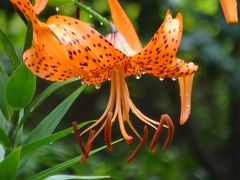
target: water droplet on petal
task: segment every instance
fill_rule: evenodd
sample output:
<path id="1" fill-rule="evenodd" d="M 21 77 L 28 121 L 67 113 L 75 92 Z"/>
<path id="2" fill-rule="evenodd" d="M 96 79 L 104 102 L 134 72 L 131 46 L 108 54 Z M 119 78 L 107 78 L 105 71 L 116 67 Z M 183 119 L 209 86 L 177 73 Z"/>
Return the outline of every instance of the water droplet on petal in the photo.
<path id="1" fill-rule="evenodd" d="M 109 78 L 108 81 L 111 81 L 111 78 Z"/>
<path id="2" fill-rule="evenodd" d="M 101 88 L 101 84 L 99 83 L 98 82 L 95 86 L 95 87 L 97 90 Z"/>
<path id="3" fill-rule="evenodd" d="M 59 12 L 60 11 L 60 7 L 55 7 L 56 12 Z"/>
<path id="4" fill-rule="evenodd" d="M 83 86 L 85 84 L 82 80 L 81 83 Z"/>
<path id="5" fill-rule="evenodd" d="M 175 81 L 178 79 L 175 77 L 173 77 L 172 80 Z"/>
<path id="6" fill-rule="evenodd" d="M 100 22 L 100 25 L 103 26 L 103 22 Z"/>
<path id="7" fill-rule="evenodd" d="M 136 74 L 135 77 L 138 81 L 141 77 L 141 74 Z"/>
<path id="8" fill-rule="evenodd" d="M 143 76 L 145 73 L 146 72 L 142 72 Z"/>
<path id="9" fill-rule="evenodd" d="M 81 79 L 80 75 L 79 75 L 75 77 L 76 80 L 80 80 Z"/>
<path id="10" fill-rule="evenodd" d="M 163 77 L 159 77 L 159 80 L 162 81 L 165 79 Z"/>
<path id="11" fill-rule="evenodd" d="M 93 17 L 91 13 L 89 16 L 91 19 Z"/>

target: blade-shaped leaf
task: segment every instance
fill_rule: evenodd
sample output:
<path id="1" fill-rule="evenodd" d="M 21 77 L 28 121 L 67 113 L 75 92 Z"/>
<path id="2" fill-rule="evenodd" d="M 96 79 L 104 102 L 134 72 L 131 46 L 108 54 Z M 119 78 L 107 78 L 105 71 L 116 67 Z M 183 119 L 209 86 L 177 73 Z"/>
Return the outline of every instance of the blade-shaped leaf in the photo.
<path id="1" fill-rule="evenodd" d="M 8 105 L 6 100 L 5 91 L 9 77 L 8 79 L 8 75 L 4 68 L 4 67 L 1 63 L 0 61 L 0 109 L 3 113 L 5 117 L 5 118 L 9 120 L 12 112 L 11 107 Z"/>
<path id="2" fill-rule="evenodd" d="M 41 122 L 32 132 L 27 138 L 24 142 L 24 144 L 28 144 L 35 141 L 47 136 L 51 134 L 55 129 L 63 117 L 69 109 L 70 107 L 76 99 L 79 96 L 86 86 L 87 85 L 82 85 L 81 87 L 76 90 L 69 96 L 60 104 L 45 118 Z"/>
<path id="3" fill-rule="evenodd" d="M 43 179 L 50 176 L 60 172 L 68 168 L 73 166 L 78 163 L 79 163 L 79 161 L 82 155 L 81 155 L 77 157 L 76 157 L 65 162 L 59 164 L 48 169 L 36 174 L 37 175 L 32 176 L 29 180 L 38 180 Z M 101 147 L 90 152 L 90 156 L 97 153 L 98 152 L 106 148 L 106 146 L 102 146 L 104 147 Z M 123 140 L 124 139 L 120 139 L 118 140 L 113 142 L 112 144 L 115 144 Z"/>
<path id="4" fill-rule="evenodd" d="M 7 133 L 8 135 L 9 128 L 9 124 L 3 114 L 1 110 L 0 111 L 0 129 L 2 129 L 6 135 Z"/>
<path id="5" fill-rule="evenodd" d="M 6 54 L 7 54 L 9 58 L 13 69 L 16 69 L 18 65 L 21 62 L 18 59 L 17 55 L 10 41 L 1 29 L 0 30 L 0 44 L 4 50 Z"/>
<path id="6" fill-rule="evenodd" d="M 13 109 L 18 110 L 19 110 L 27 105 L 31 100 L 35 92 L 36 86 L 36 76 L 32 74 L 32 72 L 24 65 L 26 64 L 21 63 L 17 68 L 10 78 L 7 85 L 6 90 L 6 98 L 8 103 Z"/>
<path id="7" fill-rule="evenodd" d="M 11 180 L 15 179 L 15 177 L 17 173 L 19 163 L 20 159 L 20 156 L 21 148 L 17 148 L 3 160 L 0 164 L 0 179 L 5 180 Z"/>
<path id="8" fill-rule="evenodd" d="M 109 176 L 80 176 L 61 174 L 63 175 L 57 175 L 51 176 L 45 179 L 46 180 L 57 180 L 61 179 L 62 180 L 69 180 L 76 179 L 85 180 L 100 179 L 106 179 L 111 177 Z"/>
<path id="9" fill-rule="evenodd" d="M 54 142 L 72 133 L 73 133 L 72 127 L 67 129 L 63 130 L 46 137 L 33 142 L 29 144 L 27 144 L 22 147 L 21 156 L 23 156 L 34 151 L 40 147 L 43 147 L 41 146 L 46 145 Z M 96 121 L 88 121 L 83 123 L 82 123 L 78 125 L 78 128 L 81 128 L 90 123 Z"/>
<path id="10" fill-rule="evenodd" d="M 0 128 L 0 144 L 1 142 L 4 146 L 9 147 L 10 146 L 10 142 L 7 135 L 4 131 L 4 130 Z"/>
<path id="11" fill-rule="evenodd" d="M 40 106 L 45 100 L 48 97 L 54 92 L 58 89 L 65 85 L 66 85 L 77 80 L 74 79 L 71 79 L 66 81 L 60 82 L 56 82 L 52 84 L 47 88 L 35 99 L 31 102 L 26 110 L 23 118 L 19 124 L 20 128 L 22 126 L 26 119 L 30 116 L 32 112 Z"/>

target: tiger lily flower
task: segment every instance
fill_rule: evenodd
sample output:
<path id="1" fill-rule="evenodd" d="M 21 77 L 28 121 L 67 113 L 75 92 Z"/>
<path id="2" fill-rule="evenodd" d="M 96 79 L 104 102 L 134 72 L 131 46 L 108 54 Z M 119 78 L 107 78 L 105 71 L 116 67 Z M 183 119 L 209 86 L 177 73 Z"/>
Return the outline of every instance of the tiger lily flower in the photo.
<path id="1" fill-rule="evenodd" d="M 238 22 L 238 18 L 237 5 L 237 0 L 220 0 L 221 7 L 222 7 L 225 18 L 228 24 L 234 24 Z"/>
<path id="2" fill-rule="evenodd" d="M 46 23 L 40 22 L 37 18 L 32 6 L 28 0 L 10 0 L 14 5 L 29 19 L 33 26 L 33 47 L 24 52 L 23 57 L 25 63 L 32 72 L 41 78 L 52 81 L 62 81 L 71 78 L 80 76 L 82 82 L 89 85 L 93 85 L 98 88 L 100 84 L 110 79 L 111 81 L 110 97 L 105 111 L 99 119 L 89 127 L 81 132 L 77 129 L 75 121 L 73 124 L 75 135 L 84 154 L 82 161 L 85 161 L 92 146 L 93 141 L 100 132 L 104 131 L 105 141 L 108 149 L 111 150 L 111 127 L 117 118 L 120 130 L 123 137 L 127 143 L 132 143 L 134 137 L 128 133 L 125 127 L 127 124 L 133 132 L 141 141 L 137 148 L 129 157 L 127 162 L 133 161 L 132 160 L 146 142 L 148 137 L 148 130 L 147 125 L 156 130 L 150 145 L 150 150 L 154 151 L 156 143 L 164 127 L 168 128 L 168 136 L 163 146 L 164 150 L 171 143 L 174 131 L 174 127 L 171 118 L 166 114 L 162 115 L 159 122 L 149 118 L 142 113 L 132 102 L 125 78 L 132 75 L 140 75 L 144 73 L 160 78 L 178 78 L 180 87 L 181 107 L 180 124 L 184 124 L 190 114 L 192 81 L 195 73 L 198 67 L 192 63 L 187 63 L 176 57 L 182 34 L 182 17 L 180 13 L 174 18 L 167 12 L 164 22 L 147 45 L 143 48 L 133 27 L 117 0 L 109 0 L 112 18 L 116 29 L 112 26 L 112 32 L 105 37 L 98 32 L 89 25 L 79 20 L 66 16 L 55 15 L 49 18 Z M 145 125 L 142 137 L 134 127 L 129 116 L 130 111 Z M 80 138 L 84 133 L 91 131 L 85 147 Z M 100 125 L 98 131 L 92 130 Z"/>

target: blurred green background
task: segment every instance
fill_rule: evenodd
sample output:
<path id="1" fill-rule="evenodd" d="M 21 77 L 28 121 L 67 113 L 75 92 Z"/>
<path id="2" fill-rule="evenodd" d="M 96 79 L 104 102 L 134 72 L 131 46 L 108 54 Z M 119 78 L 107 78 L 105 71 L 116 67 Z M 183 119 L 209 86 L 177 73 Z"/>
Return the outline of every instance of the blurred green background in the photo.
<path id="1" fill-rule="evenodd" d="M 172 145 L 165 151 L 161 151 L 160 141 L 155 154 L 149 153 L 147 145 L 130 165 L 124 162 L 137 145 L 137 140 L 131 146 L 121 142 L 113 146 L 113 152 L 102 151 L 91 157 L 86 164 L 74 166 L 65 171 L 70 174 L 85 175 L 109 175 L 114 179 L 130 179 L 169 180 L 176 179 L 180 180 L 191 179 L 215 179 L 219 180 L 230 179 L 235 180 L 240 179 L 240 32 L 240 24 L 227 26 L 218 0 L 184 0 L 180 1 L 174 0 L 120 0 L 121 4 L 136 28 L 142 43 L 146 44 L 161 24 L 168 8 L 175 16 L 177 12 L 182 12 L 184 28 L 182 42 L 177 56 L 200 66 L 194 80 L 192 96 L 192 110 L 190 118 L 184 126 L 179 125 L 180 102 L 178 82 L 166 79 L 162 82 L 157 78 L 144 75 L 138 80 L 133 77 L 127 79 L 132 99 L 142 112 L 154 119 L 158 120 L 161 114 L 168 113 L 175 122 L 176 133 Z M 104 109 L 109 95 L 109 82 L 105 82 L 98 91 L 93 87 L 88 87 L 75 103 L 62 121 L 58 129 L 68 128 L 73 120 L 80 122 L 98 118 Z M 81 153 L 73 136 L 47 146 L 38 151 L 26 165 L 21 170 L 21 179 L 26 179 L 31 175 L 68 159 Z M 26 28 L 8 0 L 0 0 L 0 27 L 10 39 L 20 56 L 23 49 Z M 39 109 L 25 125 L 30 132 L 48 112 L 52 109 L 67 95 L 72 92 L 71 88 L 79 86 L 80 81 L 60 90 L 48 99 L 47 103 Z M 58 14 L 66 14 L 74 17 L 75 8 L 72 2 L 68 5 L 55 7 L 50 6 L 39 16 L 44 22 L 49 15 Z M 104 16 L 110 19 L 109 9 L 106 0 L 84 0 L 85 4 L 91 7 Z M 94 23 L 97 29 L 105 35 L 108 31 L 86 13 L 81 11 L 81 20 Z M 39 93 L 51 83 L 38 78 L 37 93 Z M 8 59 L 3 50 L 0 48 L 0 61 L 8 65 Z M 103 133 L 97 139 L 94 148 L 104 145 Z M 119 139 L 120 135 L 115 124 L 113 140 Z M 136 125 L 141 129 L 143 125 L 132 115 Z"/>

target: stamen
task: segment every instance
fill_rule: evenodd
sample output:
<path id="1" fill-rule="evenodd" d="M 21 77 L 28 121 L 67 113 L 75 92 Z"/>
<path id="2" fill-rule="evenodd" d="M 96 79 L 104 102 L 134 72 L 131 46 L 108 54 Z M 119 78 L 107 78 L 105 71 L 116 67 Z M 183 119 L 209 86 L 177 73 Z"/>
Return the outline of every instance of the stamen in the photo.
<path id="1" fill-rule="evenodd" d="M 146 144 L 148 136 L 148 130 L 147 126 L 144 126 L 144 130 L 143 139 L 142 140 L 132 154 L 128 157 L 127 162 L 128 163 L 130 163 L 136 156 L 139 152 L 142 147 Z"/>
<path id="2" fill-rule="evenodd" d="M 112 124 L 111 121 L 113 114 L 112 112 L 109 112 L 107 117 L 105 121 L 104 135 L 105 139 L 105 143 L 107 146 L 108 151 L 111 151 L 112 150 L 111 137 L 111 128 Z"/>
<path id="3" fill-rule="evenodd" d="M 93 144 L 93 140 L 92 139 L 95 134 L 95 131 L 93 130 L 91 130 L 89 134 L 89 137 L 87 142 L 86 147 L 87 156 L 85 155 L 82 156 L 80 160 L 81 165 L 82 164 L 85 163 L 88 157 L 88 155 L 91 150 Z"/>
<path id="4" fill-rule="evenodd" d="M 114 81 L 115 83 L 114 78 L 112 78 L 111 85 L 110 95 L 108 103 L 106 108 L 104 112 L 98 120 L 93 124 L 82 132 L 81 135 L 82 135 L 91 129 L 95 127 L 106 117 L 108 113 L 112 111 L 112 107 L 114 106 L 115 98 L 115 86 L 113 85 Z"/>
<path id="5" fill-rule="evenodd" d="M 165 120 L 168 127 L 168 132 L 167 139 L 166 139 L 162 149 L 165 150 L 171 143 L 173 139 L 174 135 L 174 125 L 172 120 L 167 114 L 165 118 Z"/>
<path id="6" fill-rule="evenodd" d="M 116 89 L 116 101 L 115 112 L 119 113 L 118 114 L 118 117 L 120 129 L 122 135 L 128 144 L 131 144 L 133 140 L 133 137 L 128 135 L 125 129 L 123 119 L 121 107 L 121 87 L 119 81 L 120 83 L 119 70 L 115 70 L 116 76 L 116 83 L 115 81 Z"/>
<path id="7" fill-rule="evenodd" d="M 81 139 L 80 136 L 80 132 L 77 126 L 77 122 L 75 121 L 73 121 L 72 124 L 73 129 L 75 136 L 75 137 L 78 142 L 79 146 L 82 151 L 84 155 L 84 156 L 88 157 L 88 154 L 84 146 L 84 144 Z"/>
<path id="8" fill-rule="evenodd" d="M 155 146 L 157 142 L 161 135 L 162 131 L 164 127 L 164 123 L 166 122 L 168 129 L 168 134 L 167 139 L 166 139 L 164 144 L 163 147 L 164 150 L 170 145 L 173 138 L 174 132 L 174 126 L 172 121 L 170 117 L 166 114 L 162 115 L 160 119 L 160 123 L 154 135 L 150 145 L 150 151 L 153 152 L 155 151 Z"/>
<path id="9" fill-rule="evenodd" d="M 153 125 L 158 125 L 159 123 L 149 118 L 143 114 L 141 112 L 134 104 L 131 99 L 129 94 L 127 85 L 125 81 L 121 84 L 123 84 L 123 88 L 125 93 L 124 94 L 124 99 L 128 104 L 128 105 L 133 113 L 142 121 L 155 129 L 157 128 Z"/>
<path id="10" fill-rule="evenodd" d="M 120 130 L 124 138 L 128 144 L 131 144 L 133 141 L 133 137 L 128 135 L 125 129 L 123 121 L 121 112 L 118 113 L 119 122 Z"/>
<path id="11" fill-rule="evenodd" d="M 127 122 L 129 126 L 138 138 L 142 141 L 142 139 L 138 132 L 137 131 L 132 124 L 130 120 L 131 119 L 127 119 Z"/>

